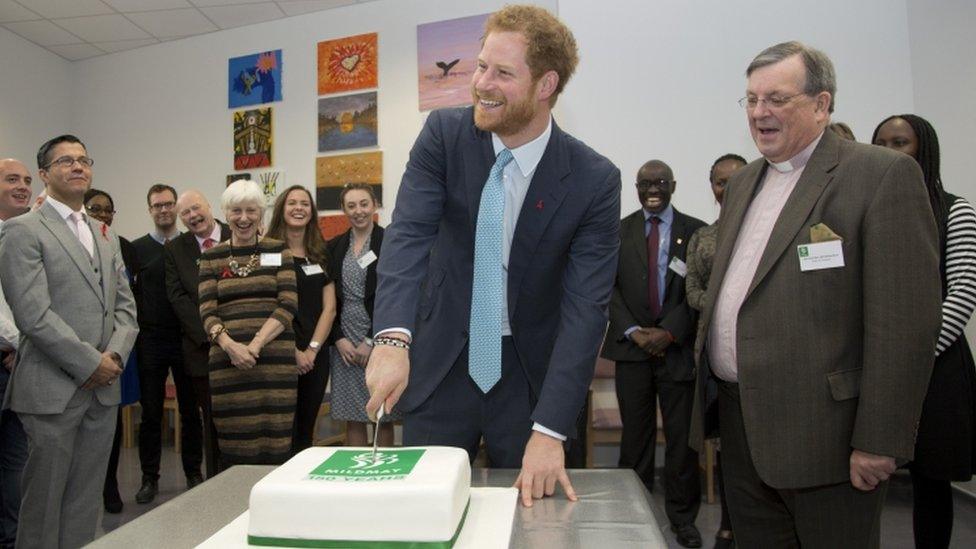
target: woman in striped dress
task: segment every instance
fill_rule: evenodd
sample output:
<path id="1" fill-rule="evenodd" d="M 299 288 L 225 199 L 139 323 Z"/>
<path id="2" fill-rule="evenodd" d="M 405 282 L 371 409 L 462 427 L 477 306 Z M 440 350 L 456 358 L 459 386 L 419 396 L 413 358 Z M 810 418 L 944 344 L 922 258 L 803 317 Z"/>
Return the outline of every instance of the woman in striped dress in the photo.
<path id="1" fill-rule="evenodd" d="M 259 233 L 265 200 L 260 187 L 253 181 L 242 180 L 232 183 L 223 194 L 221 203 L 233 236 L 203 253 L 200 265 L 200 312 L 204 326 L 212 342 L 209 358 L 212 413 L 217 435 L 222 467 L 238 464 L 281 464 L 290 456 L 296 396 L 297 374 L 292 322 L 297 306 L 296 284 L 292 255 L 283 242 L 260 237 Z"/>
<path id="2" fill-rule="evenodd" d="M 936 351 L 936 357 L 918 428 L 914 460 L 909 466 L 913 484 L 913 522 L 916 547 L 949 547 L 953 520 L 953 505 L 950 481 L 968 481 L 976 469 L 976 378 L 972 353 L 963 331 L 976 306 L 976 210 L 964 199 L 944 192 L 940 176 L 940 159 L 937 135 L 929 122 L 915 115 L 907 114 L 888 117 L 875 130 L 871 143 L 903 152 L 915 158 L 921 167 L 940 237 L 942 283 L 943 287 L 942 320 Z"/>

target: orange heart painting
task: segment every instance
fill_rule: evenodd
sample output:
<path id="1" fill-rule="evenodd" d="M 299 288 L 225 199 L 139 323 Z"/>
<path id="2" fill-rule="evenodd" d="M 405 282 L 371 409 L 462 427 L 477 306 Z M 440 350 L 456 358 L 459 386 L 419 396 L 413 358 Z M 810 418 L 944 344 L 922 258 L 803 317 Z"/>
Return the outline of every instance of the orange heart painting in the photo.
<path id="1" fill-rule="evenodd" d="M 378 57 L 378 33 L 371 33 L 325 41 L 318 43 L 318 95 L 340 92 L 377 87 Z"/>

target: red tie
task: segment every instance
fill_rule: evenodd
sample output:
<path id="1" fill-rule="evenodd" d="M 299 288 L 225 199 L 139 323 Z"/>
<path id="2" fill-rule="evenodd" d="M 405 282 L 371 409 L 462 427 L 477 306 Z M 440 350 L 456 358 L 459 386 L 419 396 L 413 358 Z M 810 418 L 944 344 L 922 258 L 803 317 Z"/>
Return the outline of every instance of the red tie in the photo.
<path id="1" fill-rule="evenodd" d="M 648 306 L 652 318 L 656 320 L 660 313 L 660 305 L 658 285 L 658 266 L 659 244 L 659 232 L 658 225 L 660 220 L 657 216 L 653 216 L 648 220 L 651 224 L 647 239 L 648 265 Z"/>
<path id="2" fill-rule="evenodd" d="M 203 241 L 202 248 L 205 251 L 211 249 L 215 244 L 215 240 L 211 238 L 208 238 Z"/>

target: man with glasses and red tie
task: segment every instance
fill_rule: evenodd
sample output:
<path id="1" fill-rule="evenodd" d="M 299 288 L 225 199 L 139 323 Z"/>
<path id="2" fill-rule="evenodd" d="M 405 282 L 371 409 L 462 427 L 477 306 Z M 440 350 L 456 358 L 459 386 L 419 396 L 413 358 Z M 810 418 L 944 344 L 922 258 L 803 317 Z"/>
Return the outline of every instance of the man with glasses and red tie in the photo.
<path id="1" fill-rule="evenodd" d="M 670 203 L 676 184 L 671 168 L 661 160 L 650 160 L 637 173 L 636 189 L 642 208 L 621 220 L 620 251 L 615 283 L 610 303 L 610 323 L 601 356 L 616 361 L 616 388 L 623 426 L 619 466 L 634 469 L 649 490 L 653 489 L 655 461 L 657 401 L 659 397 L 666 442 L 664 479 L 665 509 L 677 540 L 683 547 L 701 547 L 702 539 L 694 523 L 700 506 L 700 483 L 697 453 L 687 445 L 694 391 L 694 342 L 696 334 L 696 317 L 686 302 L 685 285 L 687 244 L 692 234 L 705 224 L 700 220 L 678 212 Z"/>
<path id="2" fill-rule="evenodd" d="M 203 425 L 204 457 L 207 479 L 217 473 L 218 452 L 215 431 L 210 413 L 209 360 L 210 340 L 203 327 L 199 310 L 199 263 L 202 252 L 229 238 L 231 233 L 228 227 L 214 219 L 210 204 L 200 191 L 190 190 L 180 195 L 176 202 L 174 212 L 179 216 L 187 231 L 164 245 L 165 284 L 168 299 L 182 327 L 182 348 L 183 366 L 189 377 L 194 396 L 194 401 L 202 413 Z M 157 197 L 157 203 L 168 201 Z M 192 488 L 190 481 L 188 473 L 188 486 Z"/>
<path id="3" fill-rule="evenodd" d="M 143 504 L 151 502 L 157 496 L 161 450 L 161 427 L 167 375 L 172 372 L 182 425 L 181 456 L 187 487 L 192 488 L 203 481 L 200 469 L 202 458 L 202 434 L 200 416 L 190 379 L 184 367 L 181 345 L 182 338 L 180 321 L 167 296 L 164 259 L 164 245 L 180 235 L 176 225 L 176 190 L 169 185 L 153 184 L 147 192 L 148 212 L 154 224 L 154 230 L 132 242 L 137 257 L 134 290 L 139 315 L 140 333 L 137 343 L 142 412 L 139 433 L 139 452 L 142 471 L 142 484 L 136 496 L 137 503 Z"/>
<path id="4" fill-rule="evenodd" d="M 7 221 L 0 236 L 0 280 L 21 336 L 18 358 L 5 398 L 5 405 L 17 413 L 29 438 L 29 452 L 22 483 L 23 495 L 17 540 L 17 548 L 79 547 L 94 539 L 100 498 L 115 428 L 117 407 L 121 399 L 117 381 L 137 335 L 136 308 L 128 282 L 117 236 L 107 225 L 87 217 L 82 201 L 91 184 L 93 162 L 79 138 L 66 134 L 46 142 L 37 153 L 39 175 L 47 186 L 48 198 L 38 210 Z"/>

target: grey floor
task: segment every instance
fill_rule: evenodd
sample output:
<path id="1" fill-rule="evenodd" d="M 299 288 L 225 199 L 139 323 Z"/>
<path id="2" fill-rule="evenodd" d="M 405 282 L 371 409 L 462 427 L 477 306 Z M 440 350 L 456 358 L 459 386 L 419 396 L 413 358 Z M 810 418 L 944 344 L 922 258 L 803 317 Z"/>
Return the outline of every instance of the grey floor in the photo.
<path id="1" fill-rule="evenodd" d="M 114 515 L 102 513 L 98 536 L 118 527 L 184 492 L 186 488 L 179 457 L 173 450 L 172 441 L 164 444 L 161 463 L 160 494 L 152 504 L 140 505 L 135 503 L 134 496 L 140 485 L 141 475 L 137 448 L 123 448 L 120 457 L 118 477 L 124 508 L 121 514 Z M 896 549 L 913 547 L 911 516 L 911 485 L 907 475 L 898 475 L 892 482 L 882 520 L 882 547 Z M 955 500 L 955 524 L 951 547 L 976 547 L 976 499 L 957 492 Z M 697 524 L 705 541 L 704 548 L 712 547 L 715 532 L 720 522 L 720 508 L 718 504 L 708 504 L 703 501 Z M 619 453 L 614 447 L 597 447 L 594 459 L 596 467 L 614 467 Z M 666 526 L 667 520 L 663 513 L 663 495 L 659 489 L 652 496 L 657 508 L 656 512 L 659 523 Z M 665 535 L 671 548 L 680 548 L 670 530 L 665 526 Z M 331 433 L 336 427 L 326 420 L 320 427 L 323 433 Z M 960 486 L 972 493 L 976 493 L 976 480 Z M 658 467 L 662 466 L 662 451 L 658 455 Z"/>

